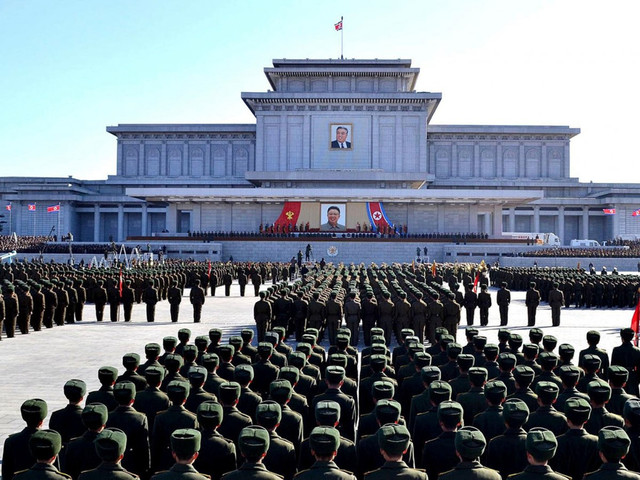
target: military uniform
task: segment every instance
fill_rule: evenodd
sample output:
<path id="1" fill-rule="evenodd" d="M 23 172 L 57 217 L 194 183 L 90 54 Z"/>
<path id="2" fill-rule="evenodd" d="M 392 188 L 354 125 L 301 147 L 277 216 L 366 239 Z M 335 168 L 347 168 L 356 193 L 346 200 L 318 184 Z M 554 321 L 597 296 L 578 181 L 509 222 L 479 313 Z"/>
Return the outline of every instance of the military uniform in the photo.
<path id="1" fill-rule="evenodd" d="M 171 321 L 175 323 L 178 320 L 180 305 L 182 298 L 182 290 L 176 285 L 178 284 L 174 282 L 168 289 L 167 298 L 169 302 L 170 306 L 170 311 Z"/>
<path id="2" fill-rule="evenodd" d="M 201 317 L 202 307 L 205 301 L 205 294 L 204 290 L 200 286 L 200 282 L 196 281 L 190 292 L 190 301 L 193 307 L 193 315 L 194 323 L 198 323 L 201 321 Z"/>

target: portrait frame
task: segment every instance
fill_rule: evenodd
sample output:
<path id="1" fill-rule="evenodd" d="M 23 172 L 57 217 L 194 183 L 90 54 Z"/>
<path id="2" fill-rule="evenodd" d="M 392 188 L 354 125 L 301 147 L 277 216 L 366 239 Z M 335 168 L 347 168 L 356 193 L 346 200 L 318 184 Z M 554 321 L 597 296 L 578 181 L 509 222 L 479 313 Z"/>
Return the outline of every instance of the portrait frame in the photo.
<path id="1" fill-rule="evenodd" d="M 346 203 L 322 203 L 320 209 L 320 231 L 346 231 L 346 217 L 347 219 L 346 210 L 347 206 Z M 328 212 L 332 207 L 338 207 L 340 214 L 338 221 L 338 225 L 342 228 L 335 229 L 335 230 L 328 227 L 329 219 Z"/>
<path id="2" fill-rule="evenodd" d="M 333 122 L 329 124 L 329 140 L 328 144 L 329 150 L 334 151 L 349 151 L 353 150 L 354 143 L 353 142 L 353 123 L 348 122 L 339 123 Z M 336 137 L 338 128 L 343 128 L 347 129 L 347 136 L 345 142 L 349 145 L 345 148 L 340 148 L 336 146 L 337 136 Z"/>

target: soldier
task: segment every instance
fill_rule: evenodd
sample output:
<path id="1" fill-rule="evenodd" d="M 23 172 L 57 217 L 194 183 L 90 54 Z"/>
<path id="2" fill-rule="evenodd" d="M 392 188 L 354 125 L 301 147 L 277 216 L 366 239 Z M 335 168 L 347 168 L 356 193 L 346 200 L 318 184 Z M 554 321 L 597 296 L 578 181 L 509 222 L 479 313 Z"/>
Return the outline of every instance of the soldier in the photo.
<path id="1" fill-rule="evenodd" d="M 225 296 L 230 296 L 230 289 L 233 282 L 233 278 L 228 269 L 225 269 L 224 273 L 222 277 L 222 282 L 225 288 Z"/>
<path id="2" fill-rule="evenodd" d="M 236 451 L 234 443 L 230 440 L 223 437 L 217 430 L 222 421 L 223 415 L 223 408 L 219 403 L 211 401 L 204 401 L 198 408 L 197 416 L 200 427 L 201 439 L 201 443 L 200 454 L 193 464 L 196 469 L 203 474 L 210 475 L 213 479 L 218 480 L 225 473 L 233 471 L 236 467 Z"/>
<path id="3" fill-rule="evenodd" d="M 553 433 L 543 428 L 534 428 L 527 433 L 526 445 L 528 466 L 521 473 L 512 475 L 508 478 L 512 480 L 530 480 L 534 479 L 547 480 L 566 480 L 570 477 L 554 472 L 548 464 L 555 454 L 557 447 L 557 440 Z"/>
<path id="4" fill-rule="evenodd" d="M 454 441 L 457 455 L 460 461 L 453 470 L 441 474 L 439 478 L 443 480 L 459 480 L 463 479 L 470 480 L 476 479 L 481 480 L 501 480 L 500 472 L 483 466 L 478 460 L 483 453 L 486 446 L 486 441 L 482 433 L 474 427 L 462 427 L 456 434 Z"/>
<path id="5" fill-rule="evenodd" d="M 295 328 L 296 341 L 300 342 L 302 338 L 304 332 L 307 327 L 307 322 L 309 305 L 304 298 L 304 294 L 301 290 L 297 296 L 296 300 L 293 302 L 292 313 Z"/>
<path id="6" fill-rule="evenodd" d="M 175 480 L 179 479 L 200 480 L 206 480 L 210 477 L 201 474 L 194 468 L 193 464 L 198 457 L 201 443 L 201 435 L 199 431 L 191 428 L 176 429 L 171 435 L 170 440 L 172 456 L 175 460 L 175 464 L 171 467 L 169 471 L 160 472 L 151 477 L 154 480 Z"/>
<path id="7" fill-rule="evenodd" d="M 37 462 L 27 470 L 17 472 L 13 478 L 21 480 L 42 479 L 70 479 L 70 476 L 59 471 L 54 465 L 55 464 L 62 445 L 60 435 L 55 430 L 40 430 L 32 434 L 28 442 L 29 450 Z"/>
<path id="8" fill-rule="evenodd" d="M 503 416 L 507 428 L 502 435 L 493 438 L 489 443 L 485 459 L 486 465 L 499 471 L 505 479 L 512 474 L 520 472 L 527 466 L 526 443 L 526 431 L 521 427 L 528 420 L 529 410 L 525 403 L 516 399 L 506 401 L 503 405 Z"/>
<path id="9" fill-rule="evenodd" d="M 548 293 L 548 302 L 551 308 L 552 322 L 552 326 L 560 326 L 560 315 L 561 309 L 564 304 L 564 295 L 562 291 L 558 289 L 559 284 L 554 281 L 552 290 Z"/>
<path id="10" fill-rule="evenodd" d="M 94 441 L 106 425 L 108 414 L 106 406 L 102 404 L 96 403 L 85 406 L 82 412 L 82 421 L 86 429 L 82 436 L 76 438 L 70 441 L 61 457 L 61 470 L 68 474 L 75 480 L 77 480 L 81 472 L 96 468 L 101 462 L 94 445 Z"/>
<path id="11" fill-rule="evenodd" d="M 448 299 L 443 306 L 444 310 L 443 327 L 453 336 L 454 340 L 456 339 L 458 326 L 460 322 L 461 312 L 461 306 L 455 299 L 455 294 L 451 292 L 447 295 Z M 436 346 L 436 343 L 432 344 Z"/>
<path id="12" fill-rule="evenodd" d="M 350 396 L 343 393 L 341 388 L 344 383 L 345 375 L 345 371 L 343 367 L 337 366 L 327 366 L 325 374 L 325 381 L 327 385 L 325 392 L 314 397 L 312 403 L 311 408 L 315 410 L 317 404 L 322 401 L 334 401 L 340 404 L 341 409 L 340 420 L 338 428 L 342 435 L 348 439 L 355 440 L 355 425 L 357 418 L 357 411 L 354 399 Z"/>
<path id="13" fill-rule="evenodd" d="M 21 415 L 26 424 L 25 428 L 19 432 L 9 435 L 4 444 L 2 463 L 1 467 L 2 479 L 13 479 L 16 472 L 27 469 L 35 463 L 36 459 L 29 449 L 29 438 L 42 427 L 43 422 L 47 415 L 47 405 L 45 401 L 40 399 L 30 399 L 22 403 L 20 410 Z"/>
<path id="14" fill-rule="evenodd" d="M 251 417 L 239 411 L 237 405 L 240 397 L 241 387 L 237 382 L 227 382 L 219 385 L 219 393 L 218 397 L 223 407 L 223 414 L 222 421 L 217 431 L 224 437 L 233 440 L 237 450 L 239 447 L 239 435 L 242 429 L 252 424 Z"/>
<path id="15" fill-rule="evenodd" d="M 256 323 L 258 342 L 264 342 L 266 332 L 270 327 L 270 323 L 272 316 L 271 304 L 265 300 L 266 294 L 264 291 L 259 293 L 260 298 L 254 306 L 254 320 Z"/>
<path id="16" fill-rule="evenodd" d="M 39 331 L 42 329 L 43 323 L 45 304 L 45 297 L 42 291 L 42 285 L 38 283 L 32 284 L 31 295 L 33 299 L 33 310 L 31 314 L 31 326 L 34 331 Z M 2 314 L 4 314 L 4 305 L 0 305 L 2 309 Z M 0 321 L 0 330 L 1 328 L 1 319 Z M 1 299 L 0 304 L 2 304 Z"/>
<path id="17" fill-rule="evenodd" d="M 499 305 L 500 323 L 501 326 L 506 326 L 508 323 L 508 315 L 509 307 L 511 300 L 511 293 L 507 286 L 507 282 L 502 281 L 501 288 L 497 291 L 496 303 Z"/>
<path id="18" fill-rule="evenodd" d="M 19 313 L 17 319 L 18 328 L 22 334 L 29 334 L 29 326 L 31 322 L 31 317 L 33 309 L 33 299 L 26 284 L 21 284 L 18 289 L 18 293 Z"/>
<path id="19" fill-rule="evenodd" d="M 473 285 L 469 283 L 466 286 L 466 291 L 464 297 L 464 306 L 466 310 L 467 325 L 470 326 L 474 324 L 474 319 L 475 309 L 477 306 L 477 294 L 473 290 Z"/>
<path id="20" fill-rule="evenodd" d="M 72 279 L 68 279 L 66 282 L 66 290 L 69 300 L 69 304 L 66 311 L 66 323 L 70 324 L 75 323 L 75 314 L 76 308 L 78 301 L 78 292 L 74 287 L 74 283 Z"/>
<path id="21" fill-rule="evenodd" d="M 384 480 L 398 478 L 409 480 L 427 480 L 427 475 L 422 471 L 411 468 L 402 460 L 404 455 L 407 451 L 411 442 L 411 437 L 405 426 L 393 424 L 388 424 L 381 427 L 376 434 L 380 450 L 385 462 L 381 468 L 365 474 L 365 480 Z"/>
<path id="22" fill-rule="evenodd" d="M 175 324 L 178 320 L 180 304 L 182 299 L 182 290 L 178 287 L 178 283 L 174 280 L 168 290 L 167 298 L 169 302 L 170 306 L 170 311 L 171 321 Z"/>
<path id="23" fill-rule="evenodd" d="M 407 295 L 405 291 L 401 291 L 399 294 L 399 299 L 395 301 L 396 313 L 396 317 L 395 321 L 394 330 L 396 334 L 396 338 L 399 339 L 400 337 L 400 332 L 404 329 L 410 328 L 411 324 L 411 304 L 407 300 Z"/>
<path id="24" fill-rule="evenodd" d="M 146 415 L 148 422 L 148 428 L 152 433 L 155 418 L 158 413 L 169 408 L 171 404 L 168 396 L 163 392 L 159 388 L 165 376 L 165 369 L 161 366 L 152 365 L 145 368 L 144 375 L 148 386 L 143 390 L 137 391 L 133 407 L 137 411 Z"/>
<path id="25" fill-rule="evenodd" d="M 427 470 L 427 475 L 431 478 L 437 478 L 438 475 L 451 469 L 459 462 L 455 450 L 455 433 L 461 425 L 463 413 L 461 405 L 456 402 L 448 401 L 444 401 L 438 407 L 438 419 L 442 431 L 440 435 L 432 440 L 426 442 L 422 450 L 421 462 L 418 466 L 424 466 Z"/>
<path id="26" fill-rule="evenodd" d="M 244 297 L 246 287 L 248 280 L 247 276 L 242 267 L 240 267 L 238 273 L 237 278 L 240 291 L 240 296 Z"/>
<path id="27" fill-rule="evenodd" d="M 375 327 L 379 317 L 378 314 L 378 303 L 372 290 L 368 290 L 365 296 L 362 300 L 361 305 L 362 313 L 361 311 L 363 330 L 364 343 L 366 347 L 371 345 L 371 329 Z"/>
<path id="28" fill-rule="evenodd" d="M 351 473 L 341 470 L 334 461 L 336 457 L 341 441 L 339 433 L 335 428 L 327 427 L 317 427 L 312 430 L 308 440 L 311 451 L 315 459 L 315 463 L 307 470 L 302 471 L 293 478 L 296 480 L 313 480 L 319 476 L 327 480 L 355 480 L 355 478 Z"/>
<path id="29" fill-rule="evenodd" d="M 598 434 L 598 448 L 600 457 L 604 463 L 599 470 L 585 475 L 585 480 L 601 480 L 618 478 L 632 480 L 636 480 L 640 479 L 640 475 L 634 472 L 628 471 L 621 460 L 628 454 L 631 442 L 628 435 L 622 428 L 612 427 L 604 427 Z"/>
<path id="30" fill-rule="evenodd" d="M 62 409 L 53 412 L 49 424 L 50 428 L 56 430 L 61 436 L 63 445 L 66 445 L 71 439 L 82 435 L 85 431 L 85 427 L 82 421 L 82 408 L 80 405 L 84 399 L 86 391 L 86 385 L 84 381 L 73 379 L 66 382 L 64 386 L 64 394 L 69 403 Z"/>
<path id="31" fill-rule="evenodd" d="M 525 302 L 527 308 L 528 316 L 528 326 L 535 326 L 537 308 L 540 302 L 540 292 L 536 288 L 536 282 L 530 282 L 529 287 L 526 293 Z"/>
<path id="32" fill-rule="evenodd" d="M 60 326 L 64 325 L 65 320 L 66 316 L 66 310 L 69 305 L 69 298 L 67 293 L 63 286 L 64 285 L 62 281 L 55 281 L 56 288 L 55 289 L 55 293 L 57 297 L 58 304 L 54 316 L 54 320 L 56 325 Z"/>
<path id="33" fill-rule="evenodd" d="M 241 431 L 238 439 L 239 449 L 245 461 L 240 468 L 223 476 L 222 480 L 283 480 L 279 475 L 269 472 L 262 462 L 269 449 L 270 443 L 269 433 L 265 428 L 255 426 L 251 428 L 245 428 Z"/>
<path id="34" fill-rule="evenodd" d="M 420 344 L 424 344 L 425 330 L 427 326 L 427 321 L 429 314 L 429 308 L 423 300 L 422 301 L 423 296 L 422 292 L 416 292 L 415 297 L 416 297 L 415 301 L 411 305 L 411 326 L 419 340 Z"/>
<path id="35" fill-rule="evenodd" d="M 84 305 L 87 300 L 87 294 L 83 284 L 83 280 L 78 278 L 74 282 L 74 286 L 76 291 L 77 297 L 77 302 L 75 306 L 75 321 L 82 321 L 83 317 L 83 313 Z"/>
<path id="36" fill-rule="evenodd" d="M 395 304 L 391 300 L 390 292 L 386 291 L 382 292 L 382 298 L 378 303 L 378 327 L 383 329 L 385 338 L 386 345 L 390 346 L 392 338 L 395 317 L 396 313 Z M 366 346 L 366 339 L 365 344 Z"/>
<path id="37" fill-rule="evenodd" d="M 16 287 L 12 284 L 6 286 L 4 293 L 4 306 L 5 330 L 7 338 L 13 338 L 15 333 L 15 329 L 19 312 L 19 302 L 18 298 L 14 292 Z"/>
<path id="38" fill-rule="evenodd" d="M 110 322 L 117 322 L 119 317 L 119 307 L 121 302 L 119 289 L 115 281 L 109 283 L 107 290 L 107 295 L 110 308 Z"/>
<path id="39" fill-rule="evenodd" d="M 639 392 L 638 368 L 640 365 L 640 349 L 631 343 L 636 333 L 630 328 L 624 328 L 620 330 L 621 345 L 614 347 L 612 351 L 611 360 L 611 365 L 619 365 L 625 367 L 629 373 L 629 379 L 627 383 L 627 393 L 638 396 Z"/>
<path id="40" fill-rule="evenodd" d="M 276 401 L 267 400 L 258 405 L 255 413 L 257 425 L 264 428 L 269 432 L 270 440 L 269 448 L 263 462 L 265 466 L 269 471 L 283 476 L 285 480 L 291 480 L 296 472 L 296 452 L 293 444 L 289 441 L 282 437 L 276 432 L 276 428 L 279 428 L 282 417 L 282 411 L 280 406 Z"/>
<path id="41" fill-rule="evenodd" d="M 200 280 L 195 280 L 194 285 L 190 292 L 190 301 L 193 306 L 193 315 L 194 323 L 198 323 L 201 321 L 201 317 L 202 307 L 205 302 L 205 295 L 204 291 L 200 286 Z"/>
<path id="42" fill-rule="evenodd" d="M 102 480 L 106 479 L 123 480 L 131 480 L 140 478 L 137 475 L 126 470 L 120 465 L 125 452 L 127 443 L 127 436 L 123 431 L 116 428 L 107 428 L 98 434 L 94 443 L 94 450 L 97 455 L 102 461 L 96 468 L 82 472 L 78 478 L 81 480 Z"/>
<path id="43" fill-rule="evenodd" d="M 360 303 L 356 301 L 356 292 L 350 292 L 348 300 L 345 302 L 344 307 L 345 320 L 348 328 L 351 332 L 350 346 L 357 347 L 359 340 L 359 328 L 361 316 L 361 307 Z"/>
<path id="44" fill-rule="evenodd" d="M 104 281 L 100 278 L 97 282 L 97 286 L 93 290 L 93 301 L 95 306 L 96 316 L 96 320 L 100 323 L 103 319 L 104 307 L 107 302 L 107 292 L 104 286 Z"/>
<path id="45" fill-rule="evenodd" d="M 106 409 L 111 410 L 117 407 L 118 405 L 113 395 L 113 386 L 118 375 L 118 371 L 115 367 L 105 366 L 98 369 L 98 379 L 102 386 L 98 390 L 90 392 L 87 396 L 86 401 L 87 404 L 96 403 L 101 403 L 108 407 Z"/>
<path id="46" fill-rule="evenodd" d="M 326 304 L 326 328 L 328 333 L 328 337 L 330 345 L 335 345 L 338 332 L 342 322 L 343 314 L 343 304 L 338 298 L 338 291 L 332 291 L 329 296 L 330 297 Z"/>
<path id="47" fill-rule="evenodd" d="M 159 301 L 158 292 L 154 287 L 155 283 L 153 279 L 148 279 L 148 286 L 144 290 L 142 294 L 142 300 L 146 305 L 146 316 L 147 322 L 155 322 L 155 308 L 158 301 Z"/>
<path id="48" fill-rule="evenodd" d="M 481 326 L 487 326 L 489 318 L 489 309 L 492 305 L 491 295 L 488 292 L 488 288 L 486 284 L 481 284 L 481 291 L 478 295 L 478 299 L 477 301 L 479 309 L 480 317 L 480 322 Z"/>

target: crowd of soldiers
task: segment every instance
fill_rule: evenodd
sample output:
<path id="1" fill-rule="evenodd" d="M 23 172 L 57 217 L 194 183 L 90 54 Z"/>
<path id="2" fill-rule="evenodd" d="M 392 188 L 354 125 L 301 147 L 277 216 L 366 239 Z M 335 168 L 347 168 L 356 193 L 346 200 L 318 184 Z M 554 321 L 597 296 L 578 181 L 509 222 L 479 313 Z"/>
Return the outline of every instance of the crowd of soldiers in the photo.
<path id="1" fill-rule="evenodd" d="M 526 268 L 504 267 L 499 267 L 491 269 L 491 281 L 496 287 L 505 281 L 512 290 L 521 291 L 527 290 L 533 281 L 540 293 L 541 300 L 546 302 L 554 284 L 558 284 L 558 289 L 563 292 L 564 302 L 563 306 L 568 307 L 573 306 L 577 308 L 634 308 L 638 302 L 638 289 L 640 285 L 640 275 L 623 275 L 616 272 L 609 274 L 604 266 L 599 275 L 592 267 L 589 272 L 581 268 L 547 267 L 543 268 L 533 267 Z"/>
<path id="2" fill-rule="evenodd" d="M 529 330 L 527 343 L 520 334 L 501 328 L 493 344 L 474 327 L 465 329 L 466 342 L 458 343 L 445 327 L 437 327 L 435 341 L 427 347 L 409 327 L 400 331 L 400 344 L 390 352 L 382 328 L 372 327 L 369 346 L 360 352 L 351 345 L 351 329 L 338 327 L 335 340 L 327 350 L 319 345 L 320 331 L 308 326 L 295 346 L 290 344 L 285 326 L 275 326 L 264 334 L 264 340 L 254 344 L 254 330 L 247 327 L 224 343 L 222 330 L 214 328 L 206 335 L 192 339 L 190 330 L 182 327 L 177 334 L 144 346 L 144 363 L 138 353 L 124 353 L 121 372 L 111 365 L 98 368 L 99 389 L 88 393 L 85 381 L 71 378 L 62 388 L 69 405 L 50 414 L 48 430 L 42 428 L 48 414 L 46 400 L 29 398 L 20 408 L 26 427 L 5 441 L 2 465 L 2 479 L 67 478 L 85 480 L 112 478 L 195 479 L 359 479 L 372 480 L 396 478 L 457 480 L 462 478 L 527 480 L 531 478 L 590 480 L 614 478 L 640 479 L 640 404 L 638 396 L 640 350 L 632 344 L 634 333 L 631 329 L 620 330 L 621 343 L 609 354 L 598 347 L 600 333 L 588 331 L 585 346 L 576 356 L 576 349 L 535 328 Z"/>

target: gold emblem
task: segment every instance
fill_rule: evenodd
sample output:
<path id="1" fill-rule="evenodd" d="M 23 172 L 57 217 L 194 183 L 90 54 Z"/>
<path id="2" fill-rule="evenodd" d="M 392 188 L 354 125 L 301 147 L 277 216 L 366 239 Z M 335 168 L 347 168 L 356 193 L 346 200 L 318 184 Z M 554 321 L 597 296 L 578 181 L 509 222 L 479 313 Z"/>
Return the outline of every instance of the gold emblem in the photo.
<path id="1" fill-rule="evenodd" d="M 288 220 L 292 220 L 294 216 L 294 212 L 291 211 L 287 211 L 285 214 Z"/>

